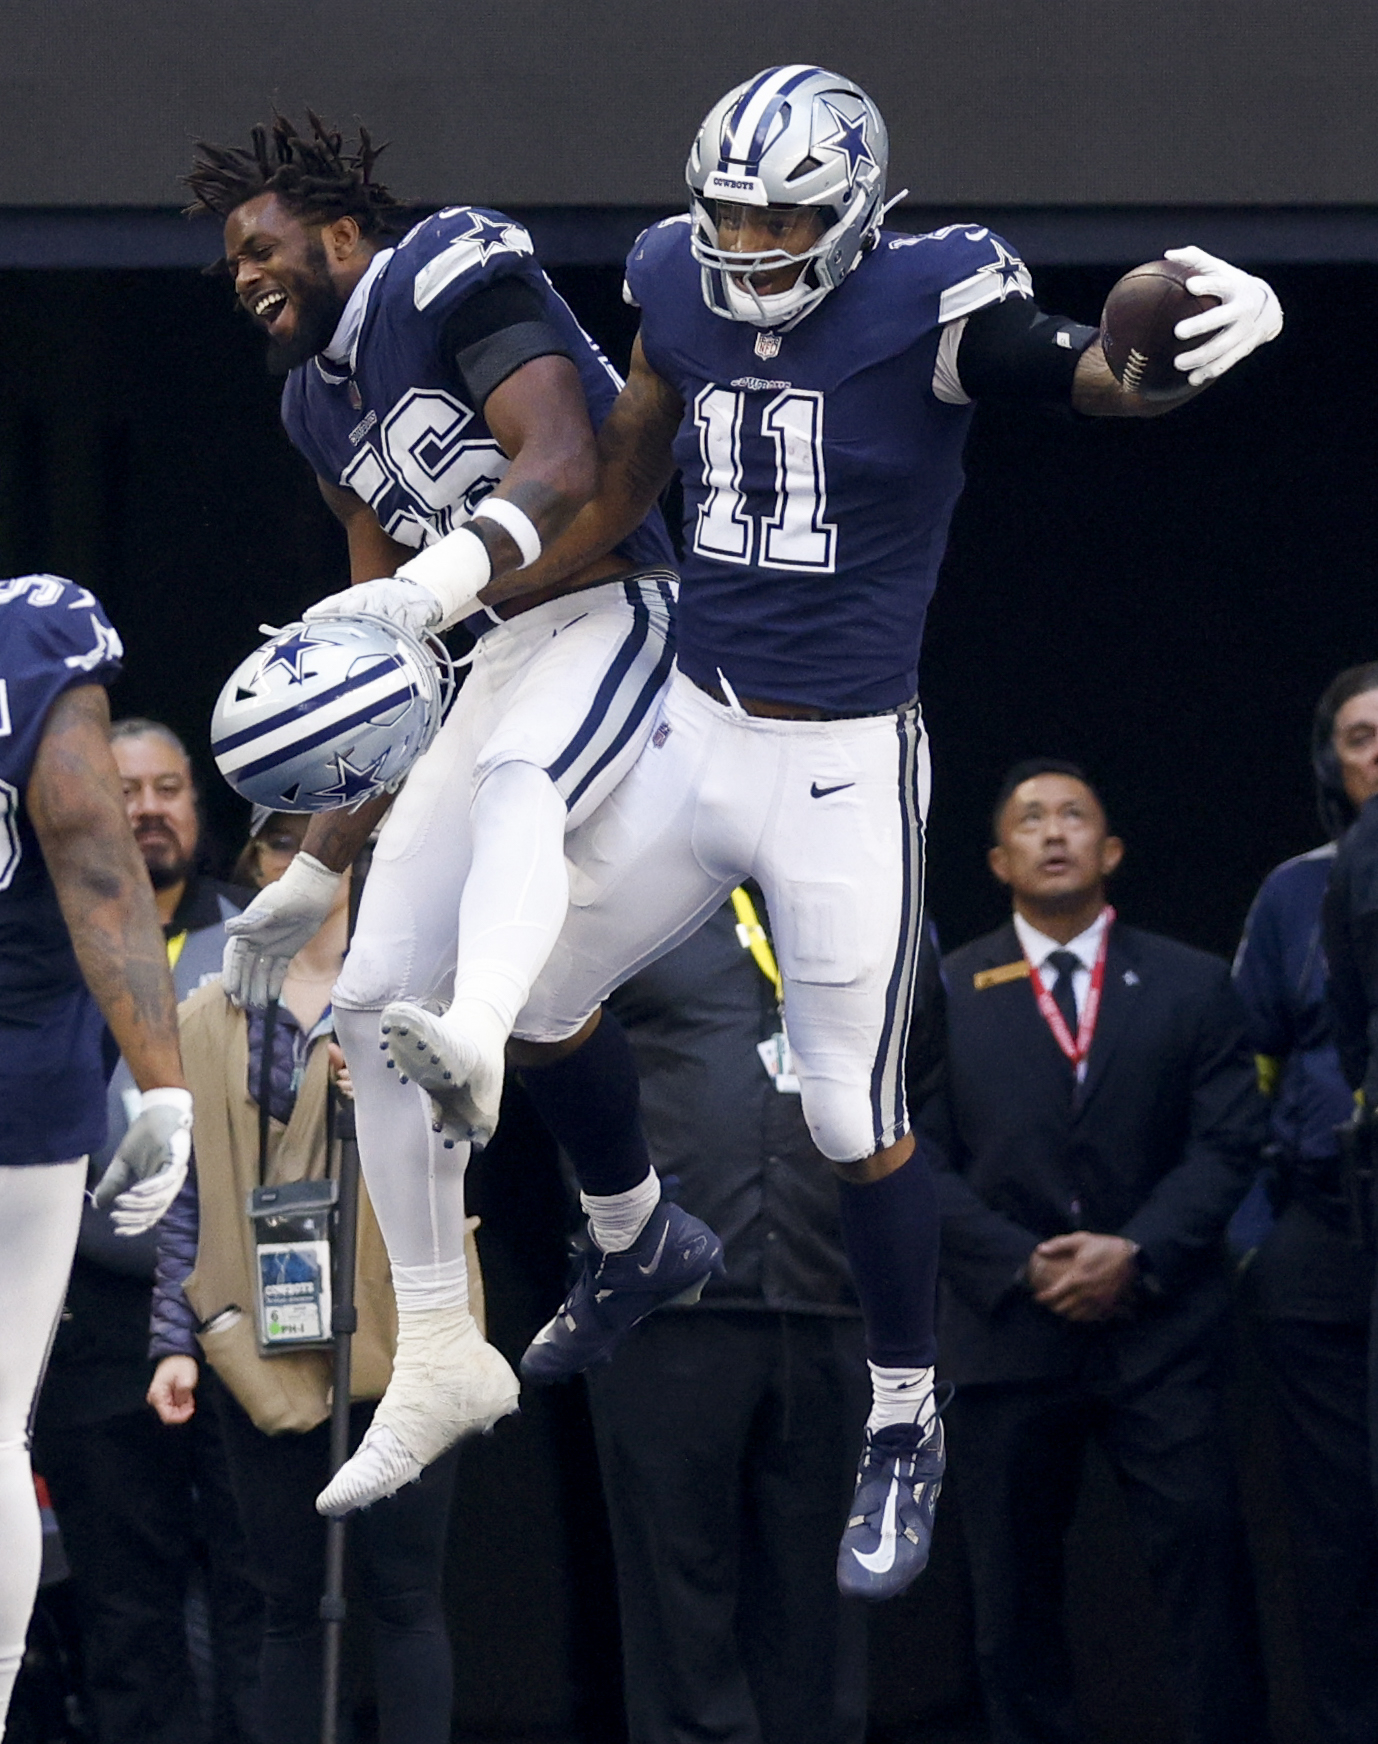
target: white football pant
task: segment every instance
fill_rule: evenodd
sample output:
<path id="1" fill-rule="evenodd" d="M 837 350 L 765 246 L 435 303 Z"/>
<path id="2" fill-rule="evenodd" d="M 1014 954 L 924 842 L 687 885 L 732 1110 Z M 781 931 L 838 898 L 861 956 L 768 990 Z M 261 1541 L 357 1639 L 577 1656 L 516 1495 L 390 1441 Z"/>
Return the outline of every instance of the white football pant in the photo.
<path id="1" fill-rule="evenodd" d="M 468 678 L 435 741 L 414 767 L 381 829 L 348 956 L 333 995 L 337 1032 L 348 1061 L 356 1095 L 361 1164 L 393 1267 L 400 1307 L 462 1305 L 464 1298 L 462 1179 L 466 1147 L 445 1151 L 431 1132 L 430 1100 L 387 1068 L 380 1046 L 378 1015 L 391 1000 L 479 999 L 499 1013 L 509 1029 L 557 938 L 568 907 L 565 833 L 586 819 L 633 766 L 654 725 L 671 666 L 669 640 L 676 576 L 653 569 L 539 606 L 487 631 L 478 642 Z"/>
<path id="2" fill-rule="evenodd" d="M 555 1041 L 572 1035 L 613 988 L 688 936 L 741 880 L 754 877 L 764 894 L 784 985 L 787 1028 L 806 1118 L 818 1149 L 835 1162 L 859 1160 L 895 1142 L 908 1128 L 904 1089 L 904 1061 L 921 927 L 924 827 L 930 787 L 928 747 L 917 705 L 873 717 L 816 723 L 755 718 L 711 698 L 677 670 L 641 761 L 591 819 L 567 838 L 571 904 L 566 923 L 514 1031 L 525 1040 Z"/>
<path id="3" fill-rule="evenodd" d="M 0 1166 L 0 1324 L 5 1330 L 0 1346 L 0 1734 L 24 1648 L 27 1628 L 38 1585 L 41 1559 L 41 1529 L 29 1457 L 29 1420 L 65 1294 L 77 1238 L 88 1162 L 84 1158 L 38 1166 Z"/>

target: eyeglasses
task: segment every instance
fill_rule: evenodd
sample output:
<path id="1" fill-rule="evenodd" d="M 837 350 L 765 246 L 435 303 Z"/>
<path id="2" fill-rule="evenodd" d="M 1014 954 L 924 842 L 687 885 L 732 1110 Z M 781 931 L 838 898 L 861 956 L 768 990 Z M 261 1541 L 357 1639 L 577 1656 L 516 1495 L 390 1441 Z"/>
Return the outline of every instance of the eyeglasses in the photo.
<path id="1" fill-rule="evenodd" d="M 287 832 L 276 832 L 255 837 L 256 845 L 263 851 L 277 856 L 290 858 L 299 851 L 301 844 L 299 837 Z"/>

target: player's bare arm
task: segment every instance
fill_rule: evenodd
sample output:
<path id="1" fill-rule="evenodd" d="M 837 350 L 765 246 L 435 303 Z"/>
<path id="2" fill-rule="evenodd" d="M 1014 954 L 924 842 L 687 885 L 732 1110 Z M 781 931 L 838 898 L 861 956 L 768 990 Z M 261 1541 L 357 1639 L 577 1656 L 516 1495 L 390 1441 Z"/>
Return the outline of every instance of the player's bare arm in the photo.
<path id="1" fill-rule="evenodd" d="M 1177 408 L 1203 391 L 1204 385 L 1193 387 L 1184 382 L 1181 391 L 1172 397 L 1146 398 L 1127 389 L 1116 379 L 1106 360 L 1101 340 L 1097 337 L 1085 350 L 1078 361 L 1073 381 L 1071 403 L 1075 411 L 1092 416 L 1149 418 L 1160 416 Z"/>
<path id="2" fill-rule="evenodd" d="M 140 1089 L 185 1088 L 178 1043 L 176 1004 L 163 937 L 146 868 L 134 842 L 121 799 L 120 780 L 108 743 L 109 709 L 104 687 L 84 684 L 64 692 L 51 708 L 26 791 L 26 803 L 85 979 Z"/>
<path id="3" fill-rule="evenodd" d="M 676 391 L 651 369 L 638 336 L 633 347 L 628 378 L 597 437 L 597 489 L 562 538 L 529 570 L 502 577 L 483 591 L 484 602 L 496 605 L 530 589 L 551 588 L 582 572 L 618 545 L 645 517 L 675 473 L 672 444 L 683 415 L 683 403 Z"/>
<path id="4" fill-rule="evenodd" d="M 356 584 L 389 576 L 412 554 L 409 548 L 392 539 L 383 529 L 371 507 L 351 490 L 318 476 L 317 483 L 323 498 L 345 530 L 348 549 L 351 582 Z"/>
<path id="5" fill-rule="evenodd" d="M 483 405 L 484 419 L 512 464 L 490 499 L 511 502 L 532 523 L 544 548 L 564 532 L 593 494 L 597 467 L 595 439 L 578 370 L 568 357 L 549 354 L 524 364 L 489 394 Z M 527 558 L 511 532 L 498 522 L 482 516 L 472 528 L 488 548 L 495 583 L 524 564 Z M 488 588 L 479 596 L 487 602 Z"/>

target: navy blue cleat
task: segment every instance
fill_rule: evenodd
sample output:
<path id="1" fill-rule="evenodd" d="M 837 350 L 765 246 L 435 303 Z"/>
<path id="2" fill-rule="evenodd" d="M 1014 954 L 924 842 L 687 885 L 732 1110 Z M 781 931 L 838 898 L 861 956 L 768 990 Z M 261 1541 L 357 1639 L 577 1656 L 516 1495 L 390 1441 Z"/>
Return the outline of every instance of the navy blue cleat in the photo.
<path id="1" fill-rule="evenodd" d="M 852 1507 L 841 1541 L 837 1565 L 838 1588 L 845 1595 L 880 1601 L 900 1594 L 922 1572 L 928 1561 L 935 1511 L 945 1468 L 944 1434 L 941 1419 L 936 1413 L 926 1431 L 915 1425 L 894 1425 L 866 1434 Z"/>
<path id="2" fill-rule="evenodd" d="M 654 1310 L 668 1304 L 696 1302 L 709 1278 L 724 1273 L 721 1242 L 709 1227 L 674 1203 L 661 1199 L 634 1245 L 620 1253 L 604 1254 L 596 1249 L 585 1259 L 581 1273 L 558 1312 L 533 1339 L 519 1364 L 523 1380 L 544 1385 L 566 1379 L 609 1357 L 624 1334 Z"/>

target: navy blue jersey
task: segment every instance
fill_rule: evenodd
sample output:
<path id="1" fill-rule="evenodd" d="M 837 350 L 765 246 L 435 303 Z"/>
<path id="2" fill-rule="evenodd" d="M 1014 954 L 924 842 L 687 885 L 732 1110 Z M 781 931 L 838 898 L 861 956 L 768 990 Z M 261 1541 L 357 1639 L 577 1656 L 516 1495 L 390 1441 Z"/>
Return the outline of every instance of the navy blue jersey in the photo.
<path id="1" fill-rule="evenodd" d="M 55 700 L 73 685 L 109 684 L 120 670 L 121 644 L 97 600 L 86 590 L 54 576 L 33 576 L 0 582 L 0 1108 L 0 1165 L 59 1162 L 98 1149 L 105 1135 L 105 1066 L 102 1056 L 103 1020 L 84 984 L 35 832 L 25 810 L 24 797 L 47 717 Z"/>
<path id="2" fill-rule="evenodd" d="M 1252 906 L 1235 962 L 1234 980 L 1246 1010 L 1249 1041 L 1256 1052 L 1279 1062 L 1279 1074 L 1270 1105 L 1271 1136 L 1289 1156 L 1315 1161 L 1336 1155 L 1335 1128 L 1352 1113 L 1352 1095 L 1341 1068 L 1331 1027 L 1321 929 L 1323 898 L 1337 849 L 1331 844 L 1277 866 L 1266 878 Z"/>
<path id="3" fill-rule="evenodd" d="M 680 666 L 697 682 L 714 683 L 720 670 L 738 694 L 859 713 L 902 704 L 915 694 L 922 628 L 962 481 L 961 452 L 972 412 L 948 358 L 942 364 L 956 389 L 946 401 L 934 391 L 942 329 L 993 301 L 1032 295 L 1028 272 L 1007 246 L 985 229 L 962 225 L 919 237 L 884 232 L 876 249 L 793 330 L 773 334 L 715 315 L 704 303 L 687 217 L 669 219 L 643 233 L 627 262 L 627 296 L 642 308 L 641 340 L 649 364 L 683 399 L 686 411 L 674 445 L 685 496 L 685 547 L 677 635 Z"/>
<path id="4" fill-rule="evenodd" d="M 543 319 L 556 331 L 580 373 L 593 426 L 602 424 L 622 382 L 536 263 L 527 231 L 499 212 L 455 206 L 421 222 L 387 255 L 367 290 L 367 302 L 349 358 L 337 364 L 321 355 L 290 373 L 281 408 L 288 435 L 322 478 L 351 490 L 371 506 L 392 539 L 414 548 L 432 542 L 466 520 L 503 477 L 510 463 L 467 395 L 468 391 L 442 340 L 445 325 L 469 296 L 508 275 L 535 289 L 543 303 Z M 617 550 L 638 569 L 673 561 L 668 537 L 657 509 Z"/>

